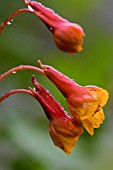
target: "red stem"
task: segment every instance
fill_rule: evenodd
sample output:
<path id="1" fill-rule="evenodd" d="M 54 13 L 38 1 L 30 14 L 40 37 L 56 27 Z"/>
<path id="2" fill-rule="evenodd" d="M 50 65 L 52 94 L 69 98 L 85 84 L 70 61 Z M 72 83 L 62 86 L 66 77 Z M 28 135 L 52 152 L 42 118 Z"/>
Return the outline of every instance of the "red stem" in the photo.
<path id="1" fill-rule="evenodd" d="M 16 11 L 12 14 L 1 24 L 0 29 L 0 34 L 2 32 L 8 23 L 9 22 L 16 16 L 21 13 L 24 12 L 31 12 L 32 13 L 32 11 L 31 11 L 27 8 L 22 8 L 24 9 L 20 9 Z"/>
<path id="2" fill-rule="evenodd" d="M 8 92 L 0 97 L 0 102 L 1 102 L 7 98 L 8 97 L 14 94 L 19 93 L 25 93 L 30 95 L 34 97 L 35 97 L 33 93 L 29 90 L 23 89 L 15 89 L 17 90 L 12 90 Z"/>
<path id="3" fill-rule="evenodd" d="M 9 75 L 13 73 L 14 72 L 16 72 L 22 70 L 32 70 L 40 73 L 44 75 L 45 75 L 44 71 L 41 69 L 34 66 L 26 65 L 22 65 L 15 67 L 0 75 L 0 81 L 7 77 Z"/>

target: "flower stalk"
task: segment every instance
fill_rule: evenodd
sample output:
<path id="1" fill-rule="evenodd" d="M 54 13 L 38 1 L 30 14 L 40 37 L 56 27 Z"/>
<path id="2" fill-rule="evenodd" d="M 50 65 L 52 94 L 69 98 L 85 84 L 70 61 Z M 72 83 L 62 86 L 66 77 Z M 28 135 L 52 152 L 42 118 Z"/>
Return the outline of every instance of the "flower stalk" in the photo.
<path id="1" fill-rule="evenodd" d="M 13 17 L 15 17 L 21 13 L 26 12 L 31 12 L 32 13 L 32 11 L 31 11 L 27 8 L 22 8 L 24 9 L 20 9 L 16 11 L 7 18 L 0 26 L 0 33 L 2 33 L 2 32 L 8 24 L 10 22 L 15 18 Z"/>
<path id="2" fill-rule="evenodd" d="M 5 78 L 11 74 L 12 74 L 18 71 L 25 70 L 32 70 L 40 73 L 44 75 L 45 75 L 44 71 L 41 69 L 37 67 L 29 65 L 21 65 L 16 67 L 15 67 L 11 69 L 0 75 L 0 81 L 1 81 Z"/>
<path id="3" fill-rule="evenodd" d="M 30 95 L 34 97 L 33 93 L 29 90 L 23 89 L 14 89 L 16 90 L 11 90 L 0 97 L 0 102 L 1 102 L 10 96 L 18 93 L 25 93 Z"/>

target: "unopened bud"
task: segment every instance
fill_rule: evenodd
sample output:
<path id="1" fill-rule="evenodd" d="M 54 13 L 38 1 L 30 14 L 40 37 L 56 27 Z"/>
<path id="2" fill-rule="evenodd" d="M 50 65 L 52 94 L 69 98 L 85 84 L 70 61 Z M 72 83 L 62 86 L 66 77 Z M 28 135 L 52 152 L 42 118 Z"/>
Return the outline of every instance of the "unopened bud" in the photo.
<path id="1" fill-rule="evenodd" d="M 63 18 L 57 14 L 52 10 L 42 5 L 42 4 L 35 1 L 27 1 L 25 0 L 25 3 L 30 7 L 31 7 L 33 13 L 40 18 L 47 27 L 51 32 L 55 41 L 57 47 L 61 50 L 65 52 L 73 54 L 74 53 L 76 53 L 82 50 L 82 48 L 84 32 L 81 26 L 77 24 L 72 23 L 67 20 Z"/>

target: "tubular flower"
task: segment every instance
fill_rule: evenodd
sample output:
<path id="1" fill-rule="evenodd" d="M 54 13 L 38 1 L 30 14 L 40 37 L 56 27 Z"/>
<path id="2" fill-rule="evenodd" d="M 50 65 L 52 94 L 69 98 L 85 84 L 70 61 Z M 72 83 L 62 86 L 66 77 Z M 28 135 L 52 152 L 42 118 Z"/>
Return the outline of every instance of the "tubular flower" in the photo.
<path id="1" fill-rule="evenodd" d="M 81 122 L 90 135 L 93 135 L 94 133 L 94 128 L 96 128 L 100 127 L 100 124 L 102 124 L 105 117 L 104 114 L 102 107 L 105 105 L 108 99 L 108 92 L 105 90 L 96 86 L 81 86 L 63 74 L 52 67 L 50 66 L 44 65 L 43 66 L 39 60 L 39 64 L 44 71 L 45 75 L 52 81 L 61 92 L 63 94 L 67 101 L 68 106 L 72 114 L 76 120 L 77 122 Z"/>
<path id="2" fill-rule="evenodd" d="M 32 94 L 41 105 L 44 110 L 46 115 L 50 122 L 49 127 L 49 132 L 52 139 L 55 145 L 63 150 L 65 153 L 70 154 L 73 148 L 73 146 L 74 148 L 79 137 L 83 132 L 83 130 L 81 126 L 76 122 L 76 120 L 65 111 L 64 110 L 60 105 L 50 94 L 47 90 L 45 90 L 38 82 L 37 83 L 35 78 L 33 75 L 32 81 L 35 88 L 35 90 L 31 88 L 28 88 L 31 90 Z"/>
<path id="3" fill-rule="evenodd" d="M 35 15 L 39 17 L 51 32 L 53 35 L 53 37 L 57 47 L 61 50 L 65 52 L 71 53 L 75 53 L 80 51 L 82 50 L 83 38 L 84 34 L 83 30 L 80 25 L 73 23 L 72 23 L 65 19 L 61 17 L 52 10 L 46 7 L 45 7 L 40 3 L 33 1 L 28 0 L 24 0 L 24 1 Z"/>

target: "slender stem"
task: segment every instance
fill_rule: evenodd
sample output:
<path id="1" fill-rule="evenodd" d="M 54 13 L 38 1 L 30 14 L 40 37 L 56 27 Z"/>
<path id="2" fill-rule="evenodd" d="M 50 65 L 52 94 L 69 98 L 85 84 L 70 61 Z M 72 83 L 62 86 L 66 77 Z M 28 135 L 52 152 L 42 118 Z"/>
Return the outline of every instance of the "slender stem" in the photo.
<path id="1" fill-rule="evenodd" d="M 31 11 L 27 8 L 22 8 L 24 9 L 20 9 L 16 11 L 12 14 L 1 24 L 0 29 L 0 34 L 2 32 L 8 23 L 9 22 L 14 19 L 14 17 L 23 12 L 31 12 L 32 13 L 32 11 Z"/>
<path id="2" fill-rule="evenodd" d="M 11 69 L 0 75 L 0 81 L 7 77 L 9 75 L 15 72 L 22 70 L 32 70 L 40 73 L 44 75 L 45 75 L 44 71 L 41 69 L 37 67 L 28 65 L 21 65 L 16 67 L 15 67 Z"/>
<path id="3" fill-rule="evenodd" d="M 35 97 L 33 93 L 29 90 L 23 89 L 15 89 L 17 90 L 12 90 L 8 92 L 0 97 L 0 102 L 1 102 L 10 96 L 17 93 L 25 93 L 31 95 L 33 97 Z"/>

